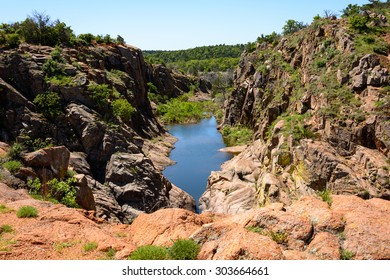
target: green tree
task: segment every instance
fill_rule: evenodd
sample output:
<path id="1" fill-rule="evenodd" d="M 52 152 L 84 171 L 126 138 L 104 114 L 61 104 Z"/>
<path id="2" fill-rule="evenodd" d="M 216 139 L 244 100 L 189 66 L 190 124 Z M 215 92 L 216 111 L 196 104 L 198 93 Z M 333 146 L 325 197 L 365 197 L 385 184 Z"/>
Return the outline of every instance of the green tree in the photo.
<path id="1" fill-rule="evenodd" d="M 367 30 L 368 29 L 367 24 L 369 22 L 369 18 L 365 16 L 358 15 L 354 15 L 349 18 L 349 27 L 352 29 L 357 31 L 361 33 Z"/>
<path id="2" fill-rule="evenodd" d="M 43 92 L 45 93 L 41 93 L 36 96 L 33 102 L 38 106 L 44 116 L 51 119 L 57 117 L 61 112 L 61 99 L 58 93 L 54 92 Z"/>
<path id="3" fill-rule="evenodd" d="M 362 8 L 358 5 L 354 4 L 349 4 L 346 8 L 342 10 L 342 17 L 349 17 L 354 15 L 358 15 L 360 13 L 361 9 Z"/>
<path id="4" fill-rule="evenodd" d="M 295 20 L 289 19 L 291 20 L 287 20 L 286 24 L 283 27 L 283 34 L 286 35 L 294 33 L 302 29 L 306 26 L 303 22 L 299 22 Z"/>

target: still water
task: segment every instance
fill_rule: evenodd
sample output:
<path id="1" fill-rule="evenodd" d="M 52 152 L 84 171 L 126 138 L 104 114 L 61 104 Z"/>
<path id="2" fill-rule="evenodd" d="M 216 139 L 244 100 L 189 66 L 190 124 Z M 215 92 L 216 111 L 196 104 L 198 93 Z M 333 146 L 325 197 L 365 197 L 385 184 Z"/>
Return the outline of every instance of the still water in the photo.
<path id="1" fill-rule="evenodd" d="M 221 135 L 216 128 L 217 124 L 215 118 L 211 117 L 210 119 L 203 119 L 200 123 L 187 125 L 175 125 L 168 127 L 169 132 L 179 140 L 175 143 L 175 148 L 171 151 L 170 158 L 176 162 L 175 165 L 167 167 L 162 173 L 174 184 L 190 194 L 194 198 L 197 203 L 200 197 L 206 189 L 208 176 L 210 175 L 211 171 L 215 171 L 219 170 L 222 163 L 232 158 L 231 154 L 217 151 L 225 146 Z"/>

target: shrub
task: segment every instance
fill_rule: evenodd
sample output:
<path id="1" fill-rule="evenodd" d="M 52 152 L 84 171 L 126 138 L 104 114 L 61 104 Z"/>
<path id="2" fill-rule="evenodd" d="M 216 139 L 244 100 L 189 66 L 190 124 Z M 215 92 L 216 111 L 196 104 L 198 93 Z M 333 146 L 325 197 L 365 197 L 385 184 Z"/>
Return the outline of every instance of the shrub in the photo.
<path id="1" fill-rule="evenodd" d="M 115 258 L 116 250 L 112 248 L 111 248 L 107 250 L 106 255 L 106 259 L 109 260 L 114 260 Z"/>
<path id="2" fill-rule="evenodd" d="M 64 75 L 64 65 L 60 62 L 51 58 L 49 58 L 43 65 L 42 69 L 46 76 L 49 77 L 53 77 L 59 75 Z"/>
<path id="3" fill-rule="evenodd" d="M 75 85 L 75 83 L 72 78 L 73 77 L 62 75 L 58 75 L 54 76 L 47 80 L 49 81 L 51 85 L 55 85 L 63 87 L 71 87 Z"/>
<path id="4" fill-rule="evenodd" d="M 41 183 L 38 177 L 34 179 L 28 179 L 27 181 L 27 185 L 31 194 L 39 194 L 41 191 Z"/>
<path id="5" fill-rule="evenodd" d="M 110 91 L 109 85 L 105 84 L 100 84 L 102 85 L 96 84 L 92 84 L 88 86 L 88 90 L 92 99 L 96 104 L 98 108 L 104 108 L 108 103 L 108 99 L 110 95 L 111 89 Z"/>
<path id="6" fill-rule="evenodd" d="M 0 234 L 5 233 L 9 233 L 13 232 L 13 230 L 12 226 L 8 225 L 9 224 L 5 224 L 1 226 L 0 229 Z"/>
<path id="7" fill-rule="evenodd" d="M 10 157 L 12 159 L 20 159 L 22 154 L 24 150 L 24 146 L 22 144 L 15 142 L 11 147 L 9 152 L 8 153 L 8 157 Z"/>
<path id="8" fill-rule="evenodd" d="M 223 137 L 223 139 L 227 146 L 243 145 L 249 143 L 252 139 L 253 135 L 253 131 L 251 129 L 241 126 L 231 127 L 233 126 L 225 126 L 222 130 L 221 132 Z"/>
<path id="9" fill-rule="evenodd" d="M 94 242 L 89 242 L 83 245 L 83 249 L 85 252 L 89 252 L 97 249 L 98 245 L 98 243 Z"/>
<path id="10" fill-rule="evenodd" d="M 138 248 L 130 255 L 128 259 L 131 260 L 168 260 L 169 258 L 168 252 L 166 248 L 158 246 L 150 245 L 145 245 L 147 246 L 142 246 Z"/>
<path id="11" fill-rule="evenodd" d="M 74 186 L 77 180 L 74 178 L 69 178 L 64 181 L 58 181 L 58 179 L 54 179 L 50 181 L 47 183 L 49 187 L 50 191 L 50 196 L 56 199 L 61 203 L 69 207 L 76 208 L 80 207 L 79 206 L 76 201 L 76 189 Z"/>
<path id="12" fill-rule="evenodd" d="M 168 250 L 170 258 L 174 260 L 196 260 L 198 254 L 200 250 L 200 245 L 193 240 L 191 239 L 179 239 L 174 242 L 174 243 L 170 249 Z"/>
<path id="13" fill-rule="evenodd" d="M 16 214 L 18 218 L 31 218 L 38 217 L 38 211 L 35 207 L 29 206 L 24 206 L 20 208 L 19 209 Z"/>
<path id="14" fill-rule="evenodd" d="M 321 191 L 317 191 L 317 195 L 319 195 L 323 201 L 327 203 L 330 207 L 332 203 L 331 192 L 328 188 L 327 190 Z"/>
<path id="15" fill-rule="evenodd" d="M 191 102 L 184 100 L 189 97 L 183 97 L 179 98 L 175 98 L 164 104 L 158 105 L 157 112 L 163 122 L 168 123 L 185 123 L 196 122 L 204 117 L 202 104 L 199 102 Z"/>
<path id="16" fill-rule="evenodd" d="M 8 213 L 12 211 L 13 210 L 7 207 L 3 204 L 0 204 L 0 214 L 3 214 Z"/>
<path id="17" fill-rule="evenodd" d="M 130 120 L 131 117 L 135 111 L 135 108 L 125 99 L 118 99 L 114 101 L 113 100 L 112 106 L 113 110 L 113 114 L 118 117 L 120 117 L 123 121 L 127 121 Z"/>
<path id="18" fill-rule="evenodd" d="M 349 260 L 353 259 L 353 258 L 355 254 L 353 252 L 343 249 L 341 249 L 341 258 L 339 259 L 344 260 Z"/>
<path id="19" fill-rule="evenodd" d="M 355 30 L 360 33 L 365 31 L 368 29 L 367 24 L 369 20 L 368 17 L 359 15 L 352 15 L 349 19 L 349 28 L 353 30 Z"/>
<path id="20" fill-rule="evenodd" d="M 279 244 L 283 244 L 287 242 L 287 235 L 284 231 L 280 232 L 275 232 L 271 230 L 266 229 L 258 226 L 250 226 L 246 227 L 247 230 L 262 235 L 270 237 L 272 240 Z"/>
<path id="21" fill-rule="evenodd" d="M 11 161 L 4 162 L 2 166 L 7 169 L 7 170 L 13 174 L 14 174 L 23 166 L 21 162 L 19 161 L 13 160 L 9 160 Z"/>
<path id="22" fill-rule="evenodd" d="M 46 93 L 41 93 L 36 96 L 33 102 L 38 106 L 42 113 L 46 118 L 50 118 L 52 119 L 60 115 L 61 111 L 61 100 L 59 94 L 55 92 L 44 92 Z"/>

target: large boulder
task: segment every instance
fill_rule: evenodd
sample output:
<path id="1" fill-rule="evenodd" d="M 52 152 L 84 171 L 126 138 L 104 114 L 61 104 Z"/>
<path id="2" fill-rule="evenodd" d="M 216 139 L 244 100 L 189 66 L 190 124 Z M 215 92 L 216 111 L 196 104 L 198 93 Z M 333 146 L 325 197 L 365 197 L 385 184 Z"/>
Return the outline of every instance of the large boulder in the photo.
<path id="1" fill-rule="evenodd" d="M 26 165 L 39 170 L 46 170 L 55 177 L 60 179 L 64 178 L 68 169 L 70 154 L 69 150 L 64 146 L 58 146 L 56 147 L 51 147 L 38 150 L 34 152 L 28 153 L 24 156 L 24 158 Z"/>
<path id="2" fill-rule="evenodd" d="M 132 240 L 137 246 L 150 245 L 170 246 L 175 239 L 186 239 L 190 237 L 192 233 L 199 229 L 203 225 L 211 222 L 213 220 L 209 217 L 204 215 L 198 215 L 185 209 L 163 209 L 151 214 L 142 214 L 135 219 L 131 225 L 130 230 L 132 233 Z"/>

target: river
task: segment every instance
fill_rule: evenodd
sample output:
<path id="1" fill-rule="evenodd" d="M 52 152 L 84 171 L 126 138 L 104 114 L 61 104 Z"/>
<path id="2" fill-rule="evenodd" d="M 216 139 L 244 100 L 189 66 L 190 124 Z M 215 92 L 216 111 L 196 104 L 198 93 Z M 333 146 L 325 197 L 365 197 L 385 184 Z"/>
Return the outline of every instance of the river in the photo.
<path id="1" fill-rule="evenodd" d="M 225 146 L 221 134 L 216 130 L 217 124 L 215 118 L 213 117 L 207 119 L 203 119 L 200 123 L 183 125 L 173 125 L 168 127 L 169 132 L 179 140 L 175 143 L 175 148 L 171 151 L 170 158 L 177 164 L 167 167 L 162 173 L 174 184 L 190 194 L 198 204 L 199 199 L 206 189 L 208 177 L 212 171 L 219 170 L 222 163 L 232 158 L 231 154 L 217 151 Z"/>

